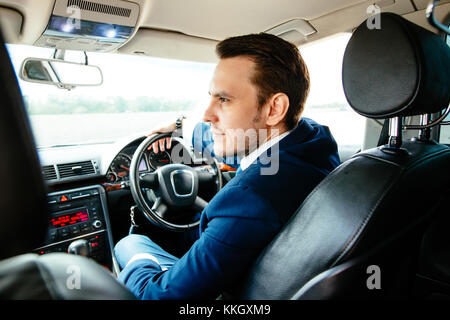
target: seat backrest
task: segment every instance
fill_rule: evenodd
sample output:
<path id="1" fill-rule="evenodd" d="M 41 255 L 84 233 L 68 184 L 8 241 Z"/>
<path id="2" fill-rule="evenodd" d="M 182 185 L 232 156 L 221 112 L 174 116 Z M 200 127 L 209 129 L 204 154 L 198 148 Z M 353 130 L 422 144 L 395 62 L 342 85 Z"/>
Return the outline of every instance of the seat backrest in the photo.
<path id="1" fill-rule="evenodd" d="M 393 148 L 386 145 L 359 153 L 334 170 L 315 188 L 280 232 L 261 254 L 240 286 L 232 293 L 233 297 L 244 299 L 292 299 L 336 297 L 340 294 L 359 293 L 358 289 L 366 286 L 367 272 L 364 279 L 352 273 L 366 269 L 371 264 L 383 266 L 388 275 L 396 275 L 398 270 L 414 263 L 420 239 L 426 224 L 448 199 L 450 181 L 450 148 L 432 141 L 404 141 L 401 148 Z M 382 13 L 380 17 L 381 29 L 369 29 L 366 23 L 361 24 L 353 34 L 347 46 L 343 64 L 343 84 L 347 100 L 354 110 L 367 117 L 374 118 L 400 117 L 435 112 L 446 108 L 450 101 L 450 49 L 438 36 L 394 14 Z M 407 294 L 408 286 L 408 281 L 396 288 L 396 292 L 403 290 Z M 406 248 L 400 249 L 396 246 L 399 242 L 408 244 Z M 392 255 L 398 258 L 394 263 L 387 263 Z M 336 277 L 346 270 L 350 270 L 342 277 Z"/>
<path id="2" fill-rule="evenodd" d="M 31 251 L 42 243 L 48 226 L 48 215 L 45 189 L 41 174 L 40 167 L 33 138 L 21 94 L 14 71 L 1 35 L 0 36 L 0 97 L 1 101 L 0 114 L 0 174 L 2 181 L 0 188 L 0 215 L 2 223 L 0 223 L 0 260 L 6 258 Z"/>

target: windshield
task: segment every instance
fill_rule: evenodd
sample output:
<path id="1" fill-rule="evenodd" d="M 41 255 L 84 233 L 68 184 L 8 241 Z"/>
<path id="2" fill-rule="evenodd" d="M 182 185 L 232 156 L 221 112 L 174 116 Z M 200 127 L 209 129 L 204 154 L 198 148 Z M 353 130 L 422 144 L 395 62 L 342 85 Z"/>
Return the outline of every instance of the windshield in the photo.
<path id="1" fill-rule="evenodd" d="M 209 102 L 208 90 L 215 66 L 211 63 L 200 63 L 121 54 L 88 53 L 89 64 L 98 65 L 103 71 L 103 85 L 95 87 L 78 87 L 70 91 L 59 89 L 54 86 L 19 81 L 37 145 L 40 147 L 109 142 L 131 135 L 144 134 L 171 122 L 181 115 L 200 120 Z M 301 53 L 308 67 L 311 79 L 311 88 L 303 115 L 329 127 L 340 146 L 350 146 L 355 150 L 360 149 L 364 135 L 365 119 L 351 109 L 346 101 L 341 82 L 341 68 L 345 47 L 351 34 L 341 34 L 300 48 Z M 7 45 L 16 71 L 20 70 L 21 62 L 28 57 L 50 58 L 54 55 L 51 49 L 20 45 Z M 68 52 L 65 56 L 67 61 L 84 62 L 84 54 L 80 52 Z"/>
<path id="2" fill-rule="evenodd" d="M 91 87 L 78 87 L 70 91 L 59 89 L 55 86 L 25 82 L 19 79 L 21 89 L 37 146 L 42 147 L 109 142 L 113 142 L 122 137 L 139 133 L 145 134 L 180 115 L 195 115 L 202 111 L 209 99 L 208 90 L 215 64 L 188 62 L 131 55 L 98 53 L 88 53 L 89 64 L 99 66 L 103 73 L 104 81 L 101 86 Z M 20 70 L 21 62 L 28 57 L 51 58 L 54 50 L 23 45 L 7 45 L 16 73 Z M 84 62 L 84 54 L 79 52 L 66 52 L 66 60 L 77 62 Z"/>

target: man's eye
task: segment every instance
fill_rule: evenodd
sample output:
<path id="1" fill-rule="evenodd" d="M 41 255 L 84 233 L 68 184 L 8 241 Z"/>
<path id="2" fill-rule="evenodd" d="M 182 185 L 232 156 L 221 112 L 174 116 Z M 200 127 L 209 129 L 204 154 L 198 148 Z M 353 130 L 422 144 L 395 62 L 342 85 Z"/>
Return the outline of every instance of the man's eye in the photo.
<path id="1" fill-rule="evenodd" d="M 228 102 L 229 100 L 229 99 L 222 97 L 219 98 L 220 102 L 225 103 L 223 102 Z"/>

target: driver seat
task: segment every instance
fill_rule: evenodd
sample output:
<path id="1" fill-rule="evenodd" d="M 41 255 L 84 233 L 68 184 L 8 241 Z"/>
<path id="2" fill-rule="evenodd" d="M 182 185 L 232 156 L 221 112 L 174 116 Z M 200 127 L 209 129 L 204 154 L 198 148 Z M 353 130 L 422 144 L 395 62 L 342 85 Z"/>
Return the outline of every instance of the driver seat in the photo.
<path id="1" fill-rule="evenodd" d="M 0 299 L 135 299 L 133 295 L 108 272 L 94 261 L 84 257 L 60 253 L 45 254 L 41 256 L 29 253 L 43 242 L 49 222 L 46 193 L 40 170 L 39 162 L 20 90 L 0 31 L 0 97 L 2 104 L 0 111 L 0 149 L 2 153 L 0 160 L 0 174 L 2 178 L 2 184 L 0 188 L 0 214 L 1 218 L 0 231 Z"/>
<path id="2" fill-rule="evenodd" d="M 417 138 L 410 141 L 401 141 L 402 117 L 439 112 L 450 105 L 450 49 L 440 37 L 392 13 L 381 13 L 380 18 L 381 28 L 371 30 L 364 21 L 354 32 L 345 50 L 342 79 L 346 97 L 351 107 L 361 115 L 376 119 L 392 118 L 390 144 L 358 153 L 333 171 L 315 188 L 279 233 L 261 254 L 239 286 L 223 298 L 270 300 L 284 299 L 330 299 L 405 298 L 413 296 L 415 277 L 422 238 L 428 225 L 439 214 L 448 213 L 448 199 L 450 184 L 450 148 L 432 140 Z"/>

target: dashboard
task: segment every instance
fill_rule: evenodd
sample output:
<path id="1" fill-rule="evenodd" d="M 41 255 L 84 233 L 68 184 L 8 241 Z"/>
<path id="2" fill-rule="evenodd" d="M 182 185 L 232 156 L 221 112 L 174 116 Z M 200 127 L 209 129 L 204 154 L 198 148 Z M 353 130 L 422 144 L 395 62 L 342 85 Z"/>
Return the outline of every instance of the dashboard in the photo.
<path id="1" fill-rule="evenodd" d="M 39 254 L 46 254 L 52 252 L 68 252 L 80 250 L 80 248 L 88 248 L 90 257 L 117 275 L 118 270 L 113 251 L 114 243 L 129 233 L 129 208 L 135 204 L 129 187 L 130 167 L 134 153 L 146 137 L 141 135 L 127 137 L 113 143 L 97 143 L 37 149 L 42 172 L 48 191 L 47 197 L 50 214 L 48 235 L 42 245 L 33 251 Z M 138 169 L 143 173 L 157 170 L 159 167 L 174 163 L 183 163 L 192 166 L 200 174 L 207 172 L 209 176 L 213 167 L 205 163 L 205 159 L 199 157 L 191 151 L 181 138 L 172 138 L 172 149 L 155 154 L 152 150 L 145 151 Z M 199 186 L 199 195 L 208 202 L 222 187 L 222 173 L 219 178 Z"/>
<path id="2" fill-rule="evenodd" d="M 119 184 L 129 181 L 129 170 L 132 158 L 137 148 L 146 137 L 141 135 L 135 135 L 126 137 L 113 143 L 99 143 L 76 145 L 48 148 L 38 148 L 38 154 L 40 159 L 42 174 L 47 185 L 51 187 L 61 187 L 66 184 L 77 183 L 86 180 L 97 180 L 96 183 Z M 138 169 L 142 172 L 154 171 L 159 167 L 173 162 L 170 152 L 164 151 L 156 154 L 150 150 L 145 153 Z M 178 143 L 174 137 L 173 141 L 172 150 Z M 183 150 L 187 150 L 183 140 L 181 144 Z M 189 149 L 187 154 L 190 154 Z"/>
<path id="3" fill-rule="evenodd" d="M 132 159 L 137 147 L 147 138 L 139 135 L 125 138 L 114 143 L 87 144 L 38 149 L 42 172 L 48 191 L 47 197 L 50 216 L 48 234 L 42 245 L 33 251 L 39 254 L 45 254 L 53 252 L 65 252 L 76 251 L 83 246 L 89 253 L 89 257 L 93 259 L 114 273 L 118 274 L 118 266 L 113 253 L 114 239 L 119 239 L 126 235 L 126 230 L 121 230 L 122 225 L 128 228 L 129 222 L 126 214 L 129 210 L 132 199 L 129 187 L 129 171 Z M 156 153 L 148 149 L 144 154 L 138 170 L 144 172 L 153 171 L 162 166 L 173 162 L 169 151 Z M 172 146 L 180 145 L 186 150 L 183 143 L 173 140 Z"/>

